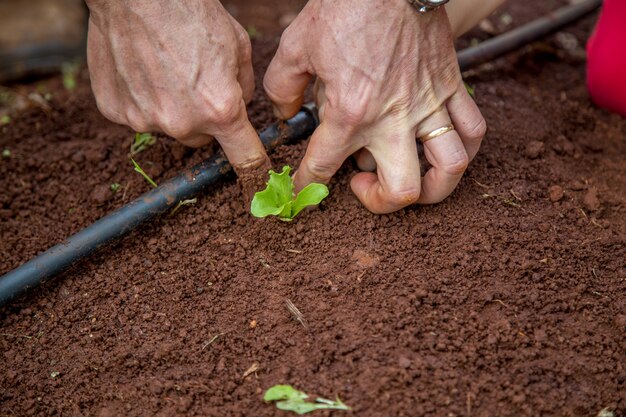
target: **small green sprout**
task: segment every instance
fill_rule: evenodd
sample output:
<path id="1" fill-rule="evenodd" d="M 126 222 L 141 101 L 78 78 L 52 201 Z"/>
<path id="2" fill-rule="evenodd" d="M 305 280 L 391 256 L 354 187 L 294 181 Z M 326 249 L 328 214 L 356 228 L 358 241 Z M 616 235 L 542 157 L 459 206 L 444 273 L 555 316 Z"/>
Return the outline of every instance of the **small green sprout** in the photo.
<path id="1" fill-rule="evenodd" d="M 121 187 L 122 186 L 118 183 L 112 183 L 110 186 L 111 191 L 115 193 L 118 192 Z"/>
<path id="2" fill-rule="evenodd" d="M 288 166 L 284 166 L 282 172 L 279 174 L 271 170 L 269 172 L 270 177 L 265 190 L 256 193 L 251 204 L 251 212 L 253 216 L 261 218 L 271 215 L 278 216 L 280 220 L 286 221 L 290 221 L 306 207 L 317 205 L 329 195 L 329 191 L 326 185 L 315 183 L 310 184 L 300 191 L 296 196 L 294 193 L 294 184 L 293 179 L 290 175 L 291 168 Z"/>
<path id="3" fill-rule="evenodd" d="M 66 62 L 62 64 L 61 72 L 62 70 L 63 79 L 62 77 L 63 84 L 66 90 L 71 91 L 75 89 L 77 84 L 76 79 L 80 66 L 78 62 Z"/>
<path id="4" fill-rule="evenodd" d="M 466 89 L 470 96 L 473 98 L 475 97 L 475 89 L 467 83 L 464 83 Z"/>
<path id="5" fill-rule="evenodd" d="M 249 25 L 246 29 L 247 32 L 250 38 L 253 39 L 259 38 L 262 34 L 254 25 Z"/>
<path id="6" fill-rule="evenodd" d="M 156 143 L 156 138 L 149 133 L 136 133 L 133 142 L 131 143 L 130 152 L 131 157 L 145 150 Z"/>
<path id="7" fill-rule="evenodd" d="M 147 174 L 145 172 L 132 157 L 131 160 L 134 166 L 134 170 L 144 177 L 154 188 L 158 187 L 157 183 Z"/>
<path id="8" fill-rule="evenodd" d="M 0 126 L 6 125 L 10 123 L 11 119 L 9 115 L 6 114 L 0 117 Z"/>
<path id="9" fill-rule="evenodd" d="M 2 152 L 2 158 L 7 158 L 7 159 L 11 157 L 12 155 L 11 151 L 8 149 L 4 149 Z"/>
<path id="10" fill-rule="evenodd" d="M 181 200 L 170 213 L 170 216 L 173 216 L 182 206 L 193 205 L 197 203 L 197 198 L 193 198 L 191 199 Z"/>
<path id="11" fill-rule="evenodd" d="M 288 385 L 275 385 L 267 390 L 264 396 L 264 401 L 269 402 L 276 402 L 276 407 L 281 410 L 287 411 L 291 411 L 299 415 L 306 414 L 318 410 L 340 410 L 347 411 L 352 409 L 345 404 L 337 397 L 335 401 L 329 400 L 322 398 L 316 398 L 314 402 L 310 402 L 304 401 L 309 397 L 305 392 L 299 391 Z"/>

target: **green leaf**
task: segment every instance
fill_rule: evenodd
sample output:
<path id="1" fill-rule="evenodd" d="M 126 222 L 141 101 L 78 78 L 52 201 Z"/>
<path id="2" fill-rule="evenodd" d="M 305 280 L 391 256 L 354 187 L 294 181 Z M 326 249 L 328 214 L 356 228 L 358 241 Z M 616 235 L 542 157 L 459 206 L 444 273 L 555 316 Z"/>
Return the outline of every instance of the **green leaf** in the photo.
<path id="1" fill-rule="evenodd" d="M 466 89 L 470 96 L 473 98 L 475 97 L 475 89 L 468 84 L 466 83 L 464 83 Z"/>
<path id="2" fill-rule="evenodd" d="M 350 407 L 344 404 L 338 397 L 336 401 L 329 400 L 322 398 L 318 398 L 313 402 L 304 401 L 309 397 L 306 393 L 299 391 L 288 385 L 276 385 L 267 390 L 264 396 L 264 401 L 270 402 L 276 400 L 276 407 L 281 410 L 294 412 L 299 415 L 306 414 L 318 410 L 350 410 Z"/>
<path id="3" fill-rule="evenodd" d="M 134 170 L 144 177 L 153 187 L 157 188 L 158 186 L 156 182 L 143 170 L 133 158 L 131 158 L 131 160 L 134 166 Z"/>
<path id="4" fill-rule="evenodd" d="M 290 400 L 300 400 L 307 399 L 308 395 L 301 391 L 295 389 L 289 385 L 275 385 L 267 390 L 264 396 L 264 401 L 271 402 L 271 401 Z"/>
<path id="5" fill-rule="evenodd" d="M 130 155 L 131 157 L 145 150 L 156 143 L 156 138 L 149 133 L 136 133 L 133 141 L 130 148 Z"/>
<path id="6" fill-rule="evenodd" d="M 280 218 L 291 219 L 291 207 L 293 196 L 293 182 L 290 176 L 291 167 L 285 166 L 280 174 L 270 170 L 269 173 L 270 177 L 265 190 L 256 193 L 253 199 L 251 207 L 251 213 L 256 217 L 262 218 L 270 215 L 279 216 Z"/>
<path id="7" fill-rule="evenodd" d="M 281 401 L 276 403 L 276 407 L 281 410 L 288 411 L 292 411 L 299 415 L 307 414 L 318 409 L 317 404 L 306 402 L 301 401 L 303 400 L 292 400 L 288 401 Z"/>
<path id="8" fill-rule="evenodd" d="M 311 183 L 299 192 L 293 203 L 292 210 L 292 217 L 294 217 L 300 213 L 303 209 L 309 206 L 314 206 L 319 204 L 329 195 L 329 191 L 327 185 L 316 183 Z"/>
<path id="9" fill-rule="evenodd" d="M 79 71 L 80 67 L 79 62 L 66 62 L 62 64 L 63 84 L 65 88 L 69 91 L 75 90 L 77 84 L 76 77 Z"/>
<path id="10" fill-rule="evenodd" d="M 270 178 L 268 182 L 265 190 L 256 193 L 251 204 L 251 212 L 253 216 L 262 218 L 271 215 L 278 216 L 281 220 L 290 221 L 306 207 L 319 204 L 329 193 L 328 188 L 322 184 L 311 184 L 306 187 L 294 198 L 294 186 L 293 179 L 290 175 L 291 169 L 289 166 L 285 166 L 280 174 L 273 171 L 269 171 Z"/>

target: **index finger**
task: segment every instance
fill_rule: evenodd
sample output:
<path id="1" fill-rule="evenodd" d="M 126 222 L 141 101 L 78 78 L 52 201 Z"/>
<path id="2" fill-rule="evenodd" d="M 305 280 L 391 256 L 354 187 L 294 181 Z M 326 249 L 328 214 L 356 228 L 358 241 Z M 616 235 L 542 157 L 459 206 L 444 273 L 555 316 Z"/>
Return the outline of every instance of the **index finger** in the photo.
<path id="1" fill-rule="evenodd" d="M 272 167 L 264 147 L 256 131 L 248 119 L 246 111 L 245 102 L 241 98 L 239 106 L 227 120 L 220 124 L 220 129 L 214 133 L 211 132 L 220 144 L 226 156 L 238 175 L 244 170 L 262 167 Z"/>

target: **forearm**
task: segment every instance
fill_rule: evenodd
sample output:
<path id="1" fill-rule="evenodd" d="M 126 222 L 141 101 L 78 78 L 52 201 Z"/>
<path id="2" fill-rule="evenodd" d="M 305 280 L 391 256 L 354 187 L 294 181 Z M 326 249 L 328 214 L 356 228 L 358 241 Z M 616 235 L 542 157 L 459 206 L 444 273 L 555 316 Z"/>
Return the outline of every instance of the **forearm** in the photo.
<path id="1" fill-rule="evenodd" d="M 455 37 L 460 36 L 475 26 L 483 19 L 493 12 L 493 11 L 506 0 L 453 0 L 445 6 Z"/>

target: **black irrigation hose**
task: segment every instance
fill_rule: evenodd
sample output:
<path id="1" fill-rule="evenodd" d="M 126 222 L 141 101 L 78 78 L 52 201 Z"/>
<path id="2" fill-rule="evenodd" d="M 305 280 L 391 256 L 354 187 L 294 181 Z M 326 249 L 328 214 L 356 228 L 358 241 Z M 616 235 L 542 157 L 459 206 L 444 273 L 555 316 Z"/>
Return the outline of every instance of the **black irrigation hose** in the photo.
<path id="1" fill-rule="evenodd" d="M 0 306 L 22 293 L 57 275 L 75 263 L 91 254 L 100 248 L 120 238 L 143 223 L 174 208 L 179 202 L 193 197 L 224 178 L 231 170 L 230 165 L 221 156 L 215 156 L 183 172 L 125 206 L 104 217 L 66 240 L 34 258 L 0 278 Z M 478 46 L 459 52 L 458 56 L 461 69 L 465 70 L 473 66 L 495 58 L 557 30 L 595 10 L 601 4 L 601 0 L 588 0 L 561 9 L 520 28 L 488 41 Z M 288 121 L 274 124 L 260 134 L 261 140 L 269 150 L 281 144 L 309 136 L 317 126 L 317 116 L 314 108 L 310 105 Z"/>
<path id="2" fill-rule="evenodd" d="M 218 154 L 163 183 L 158 187 L 108 215 L 0 278 L 0 307 L 12 298 L 38 285 L 42 282 L 57 275 L 78 261 L 88 256 L 100 248 L 119 239 L 147 220 L 171 210 L 180 202 L 193 197 L 224 178 L 232 169 L 224 158 Z M 289 121 L 276 123 L 262 132 L 259 137 L 269 151 L 279 145 L 309 136 L 317 126 L 316 110 L 305 108 Z"/>
<path id="3" fill-rule="evenodd" d="M 555 32 L 593 12 L 601 6 L 603 0 L 585 0 L 578 3 L 561 8 L 527 24 L 491 39 L 487 40 L 476 46 L 462 51 L 458 53 L 458 59 L 461 69 L 465 70 L 475 66 L 492 60 L 507 53 L 515 50 Z"/>

